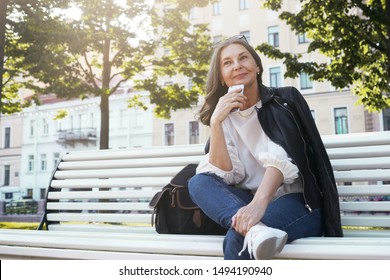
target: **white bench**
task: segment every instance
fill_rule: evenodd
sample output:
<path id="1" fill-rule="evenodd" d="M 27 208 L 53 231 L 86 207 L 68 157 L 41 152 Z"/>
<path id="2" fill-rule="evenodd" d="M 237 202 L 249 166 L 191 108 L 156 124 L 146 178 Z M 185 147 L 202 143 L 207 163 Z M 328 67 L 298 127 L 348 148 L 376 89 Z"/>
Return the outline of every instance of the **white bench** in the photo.
<path id="1" fill-rule="evenodd" d="M 189 145 L 187 146 L 170 146 L 136 149 L 73 152 L 65 155 L 53 175 L 48 193 L 47 208 L 42 224 L 47 225 L 47 230 L 28 231 L 24 230 L 0 230 L 0 258 L 116 259 L 223 259 L 222 246 L 223 236 L 177 235 L 165 235 L 157 234 L 151 224 L 151 211 L 148 206 L 149 199 L 166 184 L 181 168 L 190 163 L 197 163 L 204 152 L 204 145 Z M 299 239 L 286 246 L 276 258 L 321 259 L 390 259 L 390 132 L 371 133 L 325 136 L 323 139 L 332 163 L 338 185 L 345 237 L 341 238 L 327 238 L 323 237 Z"/>

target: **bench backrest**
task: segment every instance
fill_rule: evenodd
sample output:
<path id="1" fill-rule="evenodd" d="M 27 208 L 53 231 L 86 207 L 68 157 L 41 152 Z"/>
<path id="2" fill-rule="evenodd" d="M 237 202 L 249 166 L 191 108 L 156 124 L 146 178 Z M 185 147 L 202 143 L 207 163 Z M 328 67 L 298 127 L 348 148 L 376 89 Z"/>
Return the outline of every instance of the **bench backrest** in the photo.
<path id="1" fill-rule="evenodd" d="M 47 198 L 46 211 L 39 229 L 43 229 L 45 223 L 50 230 L 71 230 L 75 229 L 84 230 L 108 229 L 112 231 L 119 230 L 134 230 L 135 226 L 146 226 L 151 229 L 151 217 L 152 213 L 148 205 L 150 198 L 170 181 L 173 176 L 189 163 L 198 163 L 204 152 L 204 144 L 198 145 L 168 146 L 145 148 L 137 148 L 125 150 L 108 150 L 73 152 L 64 155 L 53 174 L 48 191 Z M 370 133 L 324 136 L 323 139 L 333 166 L 340 196 L 342 215 L 342 222 L 344 226 L 385 227 L 390 228 L 390 132 L 376 132 Z"/>

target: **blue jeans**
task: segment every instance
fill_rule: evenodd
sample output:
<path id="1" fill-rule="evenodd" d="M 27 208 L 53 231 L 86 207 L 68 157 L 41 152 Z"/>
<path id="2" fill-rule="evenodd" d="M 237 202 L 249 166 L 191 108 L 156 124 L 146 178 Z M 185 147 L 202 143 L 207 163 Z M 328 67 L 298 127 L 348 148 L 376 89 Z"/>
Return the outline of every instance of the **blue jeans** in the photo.
<path id="1" fill-rule="evenodd" d="M 231 228 L 231 220 L 238 210 L 249 203 L 254 198 L 252 193 L 227 184 L 220 178 L 214 174 L 206 173 L 194 175 L 189 182 L 189 189 L 190 195 L 194 202 L 212 219 L 228 230 L 223 242 L 224 259 L 250 259 L 249 255 L 247 251 L 243 252 L 241 256 L 237 255 L 241 250 L 243 245 L 244 237 Z M 285 231 L 288 235 L 288 243 L 299 238 L 314 236 L 322 236 L 321 209 L 315 209 L 311 212 L 306 208 L 302 193 L 292 193 L 283 196 L 273 201 L 269 204 L 261 221 L 265 225 Z"/>

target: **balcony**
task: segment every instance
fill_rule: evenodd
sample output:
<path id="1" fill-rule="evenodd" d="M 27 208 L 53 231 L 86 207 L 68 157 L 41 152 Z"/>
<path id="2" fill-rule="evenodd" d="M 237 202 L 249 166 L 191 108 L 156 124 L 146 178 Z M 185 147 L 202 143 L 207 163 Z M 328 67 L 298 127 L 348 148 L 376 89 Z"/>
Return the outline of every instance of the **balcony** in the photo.
<path id="1" fill-rule="evenodd" d="M 58 132 L 58 136 L 57 143 L 58 143 L 65 147 L 71 146 L 72 147 L 79 143 L 84 145 L 86 146 L 91 145 L 96 146 L 97 139 L 96 134 L 96 128 L 82 128 L 80 129 L 59 130 Z"/>

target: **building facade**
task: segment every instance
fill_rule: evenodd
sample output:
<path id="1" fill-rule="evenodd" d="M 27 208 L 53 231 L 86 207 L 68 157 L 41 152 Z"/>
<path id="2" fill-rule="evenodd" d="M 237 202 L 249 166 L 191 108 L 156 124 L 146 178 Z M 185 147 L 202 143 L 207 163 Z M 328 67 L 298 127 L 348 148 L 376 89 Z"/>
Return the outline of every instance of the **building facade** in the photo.
<path id="1" fill-rule="evenodd" d="M 20 187 L 20 177 L 22 149 L 22 135 L 23 127 L 21 115 L 13 115 L 11 116 L 1 116 L 0 123 L 0 200 L 11 200 L 21 192 Z"/>
<path id="2" fill-rule="evenodd" d="M 0 199 L 5 201 L 18 200 L 24 197 L 28 197 L 37 200 L 44 199 L 53 172 L 63 155 L 70 151 L 99 149 L 100 121 L 100 103 L 99 98 L 93 98 L 82 100 L 77 99 L 64 101 L 57 99 L 53 96 L 44 96 L 41 101 L 41 105 L 27 108 L 21 113 L 10 116 L 2 116 L 1 125 L 2 132 L 0 142 L 4 148 L 0 149 L 1 169 L 0 189 L 2 195 Z M 147 112 L 137 108 L 128 108 L 127 101 L 132 92 L 127 89 L 123 89 L 110 97 L 110 129 L 109 133 L 110 149 L 121 149 L 137 147 L 146 147 L 152 145 L 152 133 L 153 115 L 151 107 Z M 137 92 L 144 103 L 149 104 L 148 92 Z M 60 119 L 55 119 L 58 110 L 67 111 L 67 117 Z"/>
<path id="3" fill-rule="evenodd" d="M 260 8 L 262 1 L 252 0 L 221 0 L 202 8 L 194 8 L 190 14 L 191 23 L 208 23 L 212 38 L 214 42 L 239 34 L 244 35 L 250 44 L 255 47 L 265 42 L 283 51 L 302 55 L 302 61 L 327 62 L 328 58 L 317 54 L 307 53 L 308 41 L 304 34 L 295 34 L 284 22 L 280 21 L 276 12 Z M 362 105 L 357 105 L 357 97 L 353 95 L 349 89 L 337 90 L 329 83 L 312 81 L 306 73 L 302 73 L 297 79 L 283 78 L 286 68 L 281 60 L 272 60 L 260 54 L 264 70 L 263 75 L 263 83 L 267 86 L 275 87 L 288 86 L 294 86 L 303 94 L 310 107 L 319 130 L 322 135 L 352 133 L 389 129 L 389 110 L 379 113 L 367 113 Z M 180 110 L 173 113 L 171 120 L 154 120 L 153 144 L 160 145 L 191 144 L 189 134 L 193 133 L 189 128 L 191 122 L 195 121 L 196 113 L 201 107 L 197 106 L 190 110 Z M 283 1 L 283 9 L 292 12 L 298 11 L 301 5 L 299 0 Z M 199 143 L 204 143 L 208 137 L 208 129 L 198 124 Z"/>

